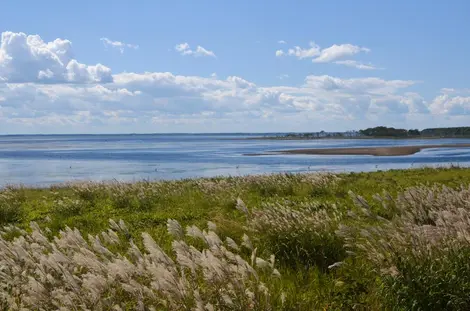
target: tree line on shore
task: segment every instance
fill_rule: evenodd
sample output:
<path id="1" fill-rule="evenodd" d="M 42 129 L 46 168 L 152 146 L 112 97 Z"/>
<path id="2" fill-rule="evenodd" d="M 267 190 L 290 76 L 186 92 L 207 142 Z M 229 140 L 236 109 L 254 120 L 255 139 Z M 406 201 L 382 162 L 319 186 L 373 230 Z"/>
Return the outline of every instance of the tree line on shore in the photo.
<path id="1" fill-rule="evenodd" d="M 362 129 L 358 131 L 336 132 L 327 132 L 323 131 L 319 132 L 291 133 L 284 134 L 280 136 L 275 136 L 275 138 L 309 139 L 320 138 L 347 138 L 370 137 L 379 137 L 414 138 L 420 137 L 427 138 L 431 137 L 450 138 L 470 137 L 470 127 L 458 127 L 436 128 L 429 128 L 421 130 L 415 129 L 405 129 L 382 126 L 378 126 L 372 128 Z"/>
<path id="2" fill-rule="evenodd" d="M 399 129 L 391 127 L 379 126 L 380 127 L 369 128 L 359 131 L 360 136 L 383 137 L 470 137 L 470 127 L 459 127 L 437 128 L 430 128 L 422 130 L 414 129 Z"/>

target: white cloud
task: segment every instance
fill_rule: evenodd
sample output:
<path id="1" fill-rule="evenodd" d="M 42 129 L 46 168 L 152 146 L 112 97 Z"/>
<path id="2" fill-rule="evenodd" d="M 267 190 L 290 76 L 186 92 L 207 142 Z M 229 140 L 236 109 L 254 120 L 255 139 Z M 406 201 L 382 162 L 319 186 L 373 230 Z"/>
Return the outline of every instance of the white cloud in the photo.
<path id="1" fill-rule="evenodd" d="M 194 54 L 196 57 L 201 56 L 203 56 L 216 57 L 214 53 L 215 52 L 209 51 L 211 50 L 206 50 L 206 49 L 200 46 L 197 46 L 196 51 L 195 50 Z"/>
<path id="2" fill-rule="evenodd" d="M 342 120 L 349 122 L 367 119 L 369 115 L 405 114 L 413 112 L 410 108 L 414 97 L 401 91 L 412 85 L 414 81 L 386 80 L 375 78 L 341 79 L 329 76 L 308 76 L 303 85 L 296 87 L 261 87 L 240 77 L 232 76 L 226 79 L 208 78 L 193 76 L 181 76 L 168 73 L 122 73 L 114 75 L 114 82 L 106 85 L 77 85 L 5 84 L 0 90 L 0 97 L 5 98 L 2 107 L 3 116 L 12 122 L 24 122 L 38 126 L 50 122 L 58 127 L 83 124 L 97 125 L 122 124 L 122 126 L 141 126 L 158 121 L 183 127 L 182 122 L 195 126 L 192 120 L 199 119 L 217 123 L 221 131 L 235 115 L 241 117 L 243 121 L 256 127 L 255 121 L 261 122 L 267 126 L 273 126 L 278 122 L 304 118 L 308 121 Z"/>
<path id="3" fill-rule="evenodd" d="M 279 57 L 285 55 L 297 57 L 299 59 L 311 58 L 314 63 L 326 63 L 333 62 L 355 68 L 367 70 L 375 69 L 377 68 L 370 64 L 365 64 L 352 60 L 337 60 L 342 58 L 352 56 L 361 52 L 370 52 L 370 49 L 350 44 L 343 44 L 337 45 L 335 44 L 327 48 L 323 49 L 312 41 L 310 43 L 308 48 L 303 48 L 296 46 L 287 50 L 287 53 L 283 50 L 278 50 L 274 53 Z"/>
<path id="4" fill-rule="evenodd" d="M 447 94 L 441 94 L 435 98 L 432 102 L 430 106 L 430 110 L 435 114 L 440 115 L 456 115 L 454 116 L 463 115 L 470 115 L 470 96 L 466 96 Z"/>
<path id="5" fill-rule="evenodd" d="M 130 44 L 118 41 L 113 41 L 105 37 L 104 38 L 100 38 L 100 39 L 103 43 L 105 47 L 110 47 L 119 50 L 121 54 L 125 52 L 123 51 L 126 49 L 133 49 L 135 50 L 139 48 L 139 46 L 138 45 Z"/>
<path id="6" fill-rule="evenodd" d="M 179 52 L 183 55 L 187 55 L 192 54 L 192 52 L 188 43 L 182 43 L 175 46 L 175 50 Z"/>
<path id="7" fill-rule="evenodd" d="M 300 59 L 316 57 L 316 56 L 320 55 L 321 51 L 320 47 L 313 42 L 310 42 L 310 48 L 303 49 L 298 46 L 293 47 L 295 48 L 288 49 L 287 55 L 292 56 L 294 56 Z"/>
<path id="8" fill-rule="evenodd" d="M 25 82 L 60 83 L 96 83 L 100 82 L 104 83 L 112 81 L 111 70 L 106 66 L 99 64 L 91 66 L 79 63 L 73 56 L 72 44 L 69 40 L 57 39 L 51 42 L 44 42 L 39 35 L 27 35 L 24 33 L 16 33 L 7 31 L 2 33 L 1 37 L 0 52 L 0 80 L 8 82 L 20 83 Z"/>
<path id="9" fill-rule="evenodd" d="M 344 60 L 340 61 L 336 61 L 333 63 L 343 65 L 350 67 L 363 70 L 372 70 L 381 69 L 375 66 L 371 64 L 366 64 L 353 60 Z"/>
<path id="10" fill-rule="evenodd" d="M 326 75 L 310 75 L 295 86 L 262 86 L 237 76 L 230 76 L 224 79 L 211 74 L 205 77 L 178 75 L 168 72 L 120 73 L 111 75 L 110 69 L 99 64 L 92 66 L 78 63 L 73 55 L 70 41 L 59 39 L 46 43 L 38 36 L 9 33 L 3 36 L 0 51 L 0 77 L 4 80 L 0 85 L 0 132 L 93 132 L 218 131 L 341 130 L 375 125 L 379 122 L 406 125 L 407 120 L 430 120 L 444 124 L 450 120 L 470 120 L 470 99 L 470 95 L 463 90 L 442 89 L 436 99 L 426 100 L 418 93 L 410 92 L 410 88 L 418 82 L 409 80 L 389 80 L 377 77 L 353 78 L 343 78 Z M 309 49 L 293 49 L 292 56 L 311 58 L 319 57 L 323 51 L 312 44 Z M 197 47 L 193 52 L 187 43 L 174 47 L 178 52 L 190 55 L 198 52 Z M 279 79 L 286 79 L 288 75 L 279 75 Z"/>
<path id="11" fill-rule="evenodd" d="M 281 44 L 287 44 L 287 42 L 283 40 L 279 40 L 278 43 Z"/>
<path id="12" fill-rule="evenodd" d="M 191 50 L 190 45 L 187 43 L 182 43 L 175 46 L 175 50 L 181 54 L 182 55 L 191 55 L 197 57 L 216 57 L 215 53 L 212 51 L 206 49 L 201 46 L 197 45 L 196 50 Z"/>
<path id="13" fill-rule="evenodd" d="M 288 79 L 289 77 L 289 75 L 287 74 L 282 74 L 277 77 L 281 80 Z"/>
<path id="14" fill-rule="evenodd" d="M 470 95 L 470 88 L 459 89 L 449 88 L 443 88 L 439 91 L 443 94 L 462 95 Z"/>
<path id="15" fill-rule="evenodd" d="M 428 104 L 422 96 L 416 93 L 410 92 L 404 93 L 405 97 L 400 100 L 409 107 L 409 111 L 412 113 L 419 114 L 427 114 L 430 112 L 429 109 Z"/>
<path id="16" fill-rule="evenodd" d="M 328 48 L 322 49 L 320 55 L 312 60 L 315 62 L 323 63 L 327 62 L 331 62 L 343 57 L 347 56 L 351 56 L 360 52 L 370 52 L 370 49 L 349 44 L 345 44 L 337 45 L 335 44 Z"/>
<path id="17" fill-rule="evenodd" d="M 341 90 L 346 92 L 352 95 L 357 93 L 367 95 L 383 95 L 396 93 L 398 90 L 407 88 L 415 84 L 415 81 L 407 80 L 386 80 L 375 77 L 359 78 L 343 79 L 326 75 L 318 76 L 311 75 L 306 77 L 305 84 L 306 87 L 337 92 Z"/>
<path id="18" fill-rule="evenodd" d="M 67 65 L 66 69 L 67 69 L 66 82 L 85 83 L 91 83 L 110 82 L 112 81 L 111 70 L 107 67 L 103 65 L 99 64 L 93 66 L 85 65 L 80 63 L 75 60 L 71 60 Z"/>

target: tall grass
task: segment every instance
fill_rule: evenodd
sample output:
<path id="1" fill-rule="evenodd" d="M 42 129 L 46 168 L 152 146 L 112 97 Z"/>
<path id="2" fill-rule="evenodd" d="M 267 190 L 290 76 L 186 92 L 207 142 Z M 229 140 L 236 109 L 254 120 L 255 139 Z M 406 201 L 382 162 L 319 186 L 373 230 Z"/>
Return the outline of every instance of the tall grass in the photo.
<path id="1" fill-rule="evenodd" d="M 423 186 L 409 188 L 397 197 L 393 207 L 398 215 L 390 220 L 381 217 L 371 211 L 368 203 L 355 198 L 364 213 L 355 217 L 356 225 L 339 229 L 339 234 L 347 240 L 349 249 L 357 256 L 366 260 L 381 279 L 378 294 L 382 299 L 383 306 L 391 309 L 396 308 L 403 310 L 470 310 L 470 265 L 468 260 L 470 253 L 470 188 L 466 187 L 455 189 L 437 185 L 429 187 Z"/>
<path id="2" fill-rule="evenodd" d="M 20 222 L 23 218 L 25 213 L 24 211 L 23 204 L 26 200 L 25 191 L 22 187 L 8 187 L 0 193 L 0 225 Z"/>
<path id="3" fill-rule="evenodd" d="M 195 226 L 186 228 L 186 235 L 199 240 L 204 245 L 199 249 L 185 241 L 185 232 L 176 220 L 168 220 L 168 231 L 173 237 L 171 254 L 166 253 L 148 233 L 142 233 L 142 247 L 138 247 L 133 241 L 124 239 L 128 231 L 123 221 L 117 223 L 111 220 L 109 229 L 96 236 L 83 237 L 79 230 L 68 227 L 52 239 L 48 239 L 36 223 L 32 223 L 30 234 L 16 227 L 8 227 L 0 236 L 0 309 L 5 310 L 141 310 L 242 310 L 270 310 L 274 301 L 282 305 L 282 293 L 271 293 L 264 282 L 281 277 L 275 266 L 274 256 L 267 260 L 257 256 L 256 249 L 249 249 L 252 255 L 245 259 L 239 254 L 240 248 L 231 238 L 223 242 L 214 231 L 216 226 L 211 226 L 211 230 L 201 230 Z M 11 240 L 4 237 L 13 231 L 17 231 L 17 236 Z M 128 248 L 124 255 L 114 250 Z"/>
<path id="4" fill-rule="evenodd" d="M 334 205 L 328 205 L 312 202 L 305 204 L 293 204 L 288 202 L 273 204 L 264 204 L 261 208 L 253 210 L 251 214 L 246 211 L 248 218 L 248 225 L 265 247 L 275 254 L 282 264 L 291 268 L 305 268 L 316 267 L 324 271 L 331 265 L 343 259 L 345 255 L 342 238 L 335 233 L 341 220 L 341 214 Z M 238 206 L 242 211 L 244 203 L 239 201 Z"/>
<path id="5" fill-rule="evenodd" d="M 0 310 L 470 310 L 470 186 L 470 170 L 454 168 L 351 174 L 287 174 L 184 180 L 167 182 L 111 183 L 79 183 L 42 190 L 10 188 L 0 192 L 0 213 L 2 225 L 0 236 Z M 124 220 L 107 222 L 109 218 Z"/>

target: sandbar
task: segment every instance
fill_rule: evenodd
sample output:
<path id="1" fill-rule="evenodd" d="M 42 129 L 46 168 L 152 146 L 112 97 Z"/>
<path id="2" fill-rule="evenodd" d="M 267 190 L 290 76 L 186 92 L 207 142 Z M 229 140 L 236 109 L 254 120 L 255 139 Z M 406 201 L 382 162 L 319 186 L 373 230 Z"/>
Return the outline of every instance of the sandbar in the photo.
<path id="1" fill-rule="evenodd" d="M 274 154 L 288 154 L 311 155 L 361 155 L 384 156 L 402 156 L 414 154 L 424 149 L 447 148 L 470 148 L 470 143 L 465 144 L 450 144 L 430 145 L 408 146 L 375 147 L 363 147 L 341 148 L 330 148 L 298 149 L 275 151 L 267 153 L 255 154 L 245 154 L 247 155 L 254 156 Z"/>

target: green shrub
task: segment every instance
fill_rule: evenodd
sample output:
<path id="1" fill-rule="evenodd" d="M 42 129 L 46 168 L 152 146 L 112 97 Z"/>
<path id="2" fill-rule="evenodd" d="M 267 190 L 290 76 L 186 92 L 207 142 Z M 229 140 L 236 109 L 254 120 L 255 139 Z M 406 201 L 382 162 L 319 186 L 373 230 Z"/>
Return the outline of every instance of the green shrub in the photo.
<path id="1" fill-rule="evenodd" d="M 87 202 L 80 199 L 75 199 L 67 197 L 63 197 L 58 199 L 53 202 L 52 211 L 56 214 L 62 217 L 70 217 L 82 214 L 86 210 L 87 206 Z"/>
<path id="2" fill-rule="evenodd" d="M 23 205 L 26 199 L 24 191 L 22 188 L 12 188 L 10 187 L 0 192 L 0 225 L 19 222 L 23 219 L 25 213 Z"/>

